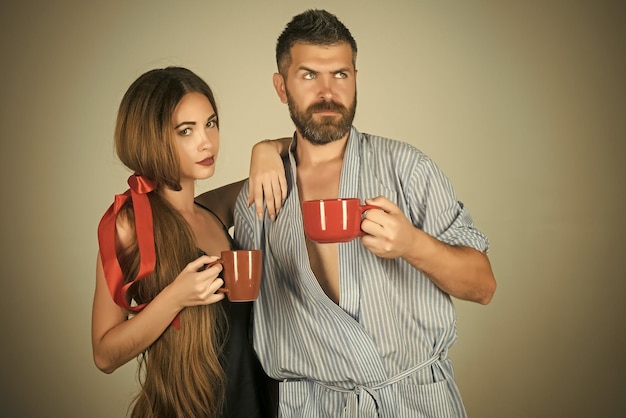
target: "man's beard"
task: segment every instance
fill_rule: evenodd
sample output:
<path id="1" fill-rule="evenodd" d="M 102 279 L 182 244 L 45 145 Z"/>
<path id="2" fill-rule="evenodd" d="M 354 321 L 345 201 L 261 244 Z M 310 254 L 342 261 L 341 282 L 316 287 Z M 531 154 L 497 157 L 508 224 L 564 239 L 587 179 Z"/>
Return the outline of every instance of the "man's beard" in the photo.
<path id="1" fill-rule="evenodd" d="M 351 127 L 355 115 L 357 99 L 355 94 L 353 102 L 349 108 L 333 101 L 329 102 L 325 101 L 311 105 L 305 110 L 301 110 L 287 91 L 288 105 L 291 118 L 297 129 L 305 139 L 314 144 L 321 145 L 329 143 L 340 139 L 348 133 Z M 339 113 L 341 116 L 338 121 L 335 116 L 323 116 L 320 121 L 314 120 L 314 113 L 320 111 L 331 111 Z"/>

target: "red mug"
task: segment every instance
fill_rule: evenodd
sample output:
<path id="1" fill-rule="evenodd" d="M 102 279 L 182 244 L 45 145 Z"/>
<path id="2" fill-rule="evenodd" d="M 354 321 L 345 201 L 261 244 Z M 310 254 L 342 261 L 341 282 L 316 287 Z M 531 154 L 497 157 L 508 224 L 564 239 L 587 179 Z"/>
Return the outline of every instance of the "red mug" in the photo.
<path id="1" fill-rule="evenodd" d="M 302 213 L 305 233 L 308 238 L 319 243 L 331 243 L 348 242 L 355 238 L 363 235 L 361 228 L 362 217 L 364 212 L 370 209 L 376 209 L 380 207 L 373 205 L 362 205 L 359 198 L 339 198 L 337 199 L 325 199 L 304 201 L 302 205 Z"/>
<path id="2" fill-rule="evenodd" d="M 257 299 L 259 293 L 262 275 L 262 254 L 261 250 L 230 250 L 221 252 L 221 258 L 210 264 L 211 265 L 218 263 L 223 265 L 222 275 L 224 282 L 224 286 L 218 290 L 221 293 L 225 293 L 230 302 L 242 302 L 253 301 Z"/>

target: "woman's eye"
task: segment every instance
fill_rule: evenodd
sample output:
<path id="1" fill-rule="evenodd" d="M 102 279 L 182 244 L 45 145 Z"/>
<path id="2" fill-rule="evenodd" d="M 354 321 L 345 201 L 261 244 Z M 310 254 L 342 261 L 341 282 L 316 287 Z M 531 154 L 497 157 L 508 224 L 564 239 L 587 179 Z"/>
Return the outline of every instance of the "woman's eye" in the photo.
<path id="1" fill-rule="evenodd" d="M 181 135 L 186 136 L 190 134 L 191 133 L 191 129 L 190 128 L 186 128 L 182 130 L 178 133 Z"/>
<path id="2" fill-rule="evenodd" d="M 217 116 L 213 115 L 210 119 L 208 119 L 206 124 L 205 125 L 206 128 L 217 128 L 218 126 L 218 120 Z"/>

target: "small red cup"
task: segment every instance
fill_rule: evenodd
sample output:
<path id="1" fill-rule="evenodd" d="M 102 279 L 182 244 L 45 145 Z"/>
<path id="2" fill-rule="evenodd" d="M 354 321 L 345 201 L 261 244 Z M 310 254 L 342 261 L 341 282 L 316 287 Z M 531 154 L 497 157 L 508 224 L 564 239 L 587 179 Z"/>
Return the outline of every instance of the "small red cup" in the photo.
<path id="1" fill-rule="evenodd" d="M 359 198 L 340 198 L 338 199 L 325 199 L 304 201 L 302 205 L 302 213 L 305 233 L 308 238 L 319 243 L 331 243 L 348 242 L 355 238 L 363 235 L 361 228 L 361 224 L 364 212 L 370 209 L 376 209 L 380 207 L 373 205 L 362 205 Z"/>
<path id="2" fill-rule="evenodd" d="M 230 250 L 221 252 L 221 258 L 210 264 L 221 263 L 223 266 L 222 275 L 224 282 L 224 286 L 218 290 L 221 293 L 225 293 L 230 302 L 244 302 L 257 300 L 259 293 L 262 275 L 262 254 L 261 250 Z"/>

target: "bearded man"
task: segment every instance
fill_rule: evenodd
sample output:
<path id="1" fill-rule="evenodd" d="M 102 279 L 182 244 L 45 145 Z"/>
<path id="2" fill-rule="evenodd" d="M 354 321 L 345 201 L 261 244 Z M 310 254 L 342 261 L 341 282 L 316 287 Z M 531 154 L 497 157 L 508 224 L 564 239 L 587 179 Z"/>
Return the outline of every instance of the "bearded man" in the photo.
<path id="1" fill-rule="evenodd" d="M 293 18 L 277 40 L 276 55 L 278 71 L 273 77 L 274 88 L 282 102 L 287 104 L 296 129 L 288 156 L 284 160 L 289 193 L 278 217 L 274 219 L 258 208 L 248 206 L 247 186 L 242 188 L 235 213 L 235 240 L 241 248 L 262 248 L 264 255 L 264 275 L 259 299 L 255 302 L 253 339 L 256 351 L 267 374 L 280 382 L 279 416 L 284 418 L 351 417 L 466 417 L 447 352 L 456 339 L 455 312 L 451 297 L 488 304 L 495 290 L 495 279 L 486 253 L 489 245 L 486 236 L 477 230 L 462 203 L 458 201 L 448 179 L 428 156 L 406 143 L 359 132 L 352 124 L 356 108 L 356 43 L 348 29 L 332 14 L 322 10 L 309 10 Z M 345 198 L 355 197 L 378 208 L 367 211 L 361 223 L 362 236 L 347 243 L 322 243 L 309 240 L 304 233 L 301 203 L 308 200 Z"/>

